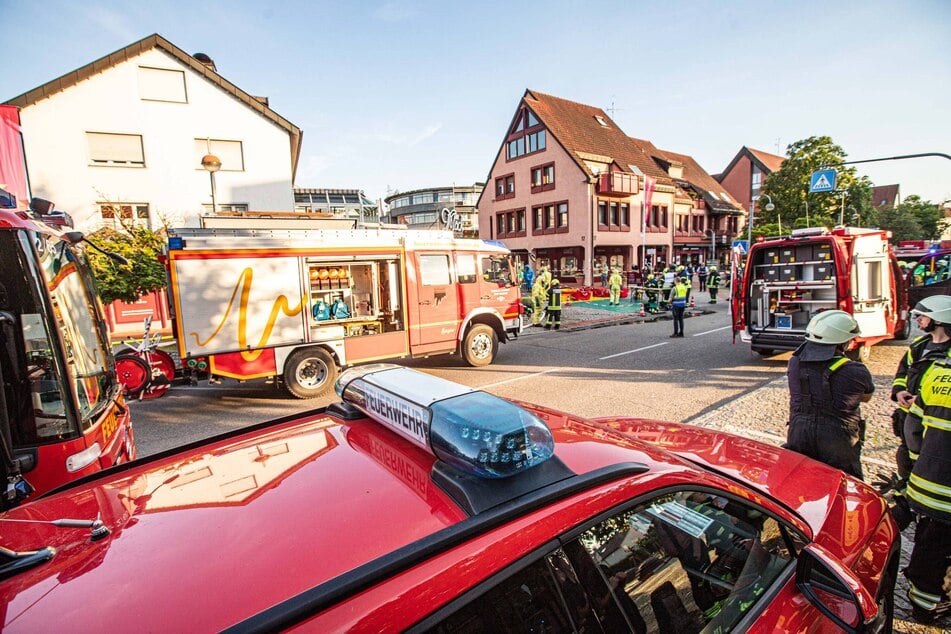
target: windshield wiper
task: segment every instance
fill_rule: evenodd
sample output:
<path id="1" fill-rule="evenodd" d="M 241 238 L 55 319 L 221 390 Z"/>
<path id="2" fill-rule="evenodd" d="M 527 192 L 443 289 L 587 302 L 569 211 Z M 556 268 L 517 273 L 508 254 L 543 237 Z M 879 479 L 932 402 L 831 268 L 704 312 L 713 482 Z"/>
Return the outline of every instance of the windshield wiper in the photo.
<path id="1" fill-rule="evenodd" d="M 0 546 L 0 580 L 3 580 L 46 562 L 51 560 L 56 554 L 56 550 L 51 547 L 45 547 L 39 550 L 18 552 Z"/>
<path id="2" fill-rule="evenodd" d="M 20 519 L 0 518 L 0 522 L 46 524 L 63 528 L 91 528 L 90 541 L 97 541 L 109 535 L 110 531 L 101 520 L 101 514 L 94 520 L 67 519 L 69 518 L 53 520 Z"/>

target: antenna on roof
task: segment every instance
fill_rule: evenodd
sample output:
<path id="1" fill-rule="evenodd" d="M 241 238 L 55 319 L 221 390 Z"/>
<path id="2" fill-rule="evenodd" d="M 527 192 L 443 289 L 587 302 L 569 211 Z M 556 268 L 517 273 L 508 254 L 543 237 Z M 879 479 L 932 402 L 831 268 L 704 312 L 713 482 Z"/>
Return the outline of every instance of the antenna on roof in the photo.
<path id="1" fill-rule="evenodd" d="M 619 109 L 615 107 L 614 99 L 615 95 L 612 95 L 612 98 L 610 107 L 604 110 L 609 113 L 613 120 L 615 116 L 615 112 L 619 110 L 623 110 L 624 109 Z"/>

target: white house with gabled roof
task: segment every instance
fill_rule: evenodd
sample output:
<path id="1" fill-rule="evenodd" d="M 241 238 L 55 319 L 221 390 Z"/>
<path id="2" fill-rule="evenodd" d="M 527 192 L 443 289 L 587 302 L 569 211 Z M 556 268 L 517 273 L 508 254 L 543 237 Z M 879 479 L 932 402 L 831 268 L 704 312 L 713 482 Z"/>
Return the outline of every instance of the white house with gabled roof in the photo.
<path id="1" fill-rule="evenodd" d="M 250 95 L 224 78 L 205 54 L 190 55 L 156 33 L 5 102 L 19 108 L 32 195 L 54 201 L 57 209 L 69 212 L 80 229 L 91 230 L 115 222 L 118 215 L 149 226 L 198 226 L 200 215 L 212 212 L 212 175 L 201 166 L 202 157 L 210 152 L 221 159 L 221 168 L 214 176 L 217 211 L 293 211 L 294 203 L 293 187 L 303 132 L 268 106 L 267 99 Z"/>

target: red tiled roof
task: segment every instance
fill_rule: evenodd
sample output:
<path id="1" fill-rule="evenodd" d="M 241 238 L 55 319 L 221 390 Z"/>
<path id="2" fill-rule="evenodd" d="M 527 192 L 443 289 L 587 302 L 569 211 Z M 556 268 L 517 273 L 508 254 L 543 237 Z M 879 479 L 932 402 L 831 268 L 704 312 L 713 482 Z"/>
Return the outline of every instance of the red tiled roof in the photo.
<path id="1" fill-rule="evenodd" d="M 785 157 L 772 154 L 751 148 L 748 148 L 749 152 L 755 156 L 769 171 L 771 173 L 779 170 L 785 158 Z"/>
<path id="2" fill-rule="evenodd" d="M 725 188 L 700 166 L 692 156 L 658 149 L 652 145 L 657 156 L 669 162 L 674 161 L 683 164 L 683 179 L 701 193 L 706 192 L 713 194 L 712 199 L 716 203 L 715 207 L 720 209 L 731 208 L 738 210 L 742 210 L 741 206 L 731 197 L 727 203 L 721 199 L 726 192 Z"/>
<path id="3" fill-rule="evenodd" d="M 872 189 L 871 203 L 873 207 L 878 208 L 885 206 L 892 206 L 900 203 L 899 184 L 891 184 L 893 185 L 875 186 Z"/>
<path id="4" fill-rule="evenodd" d="M 623 172 L 631 172 L 629 165 L 634 165 L 644 174 L 655 178 L 659 184 L 673 185 L 673 181 L 653 160 L 647 150 L 625 134 L 602 109 L 530 90 L 525 93 L 523 100 L 553 136 L 576 161 L 583 171 L 590 176 L 594 175 L 579 156 L 578 152 L 609 156 Z M 606 125 L 601 125 L 596 117 L 604 121 Z"/>

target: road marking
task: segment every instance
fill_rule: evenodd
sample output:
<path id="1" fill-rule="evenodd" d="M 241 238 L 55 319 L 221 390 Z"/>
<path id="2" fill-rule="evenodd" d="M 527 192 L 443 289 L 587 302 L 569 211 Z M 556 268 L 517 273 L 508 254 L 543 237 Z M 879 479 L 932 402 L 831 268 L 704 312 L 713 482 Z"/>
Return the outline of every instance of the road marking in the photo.
<path id="1" fill-rule="evenodd" d="M 497 386 L 542 375 L 561 369 L 562 368 L 550 368 L 550 369 L 501 381 L 480 386 L 478 389 L 483 389 Z"/>
<path id="2" fill-rule="evenodd" d="M 604 360 L 626 355 L 629 354 L 666 345 L 670 342 L 663 342 L 661 343 L 655 344 L 637 349 L 606 356 L 599 358 L 599 360 Z"/>
<path id="3" fill-rule="evenodd" d="M 692 335 L 694 337 L 696 337 L 724 330 L 731 328 L 733 326 L 727 326 L 719 328 L 712 330 L 703 332 Z"/>

